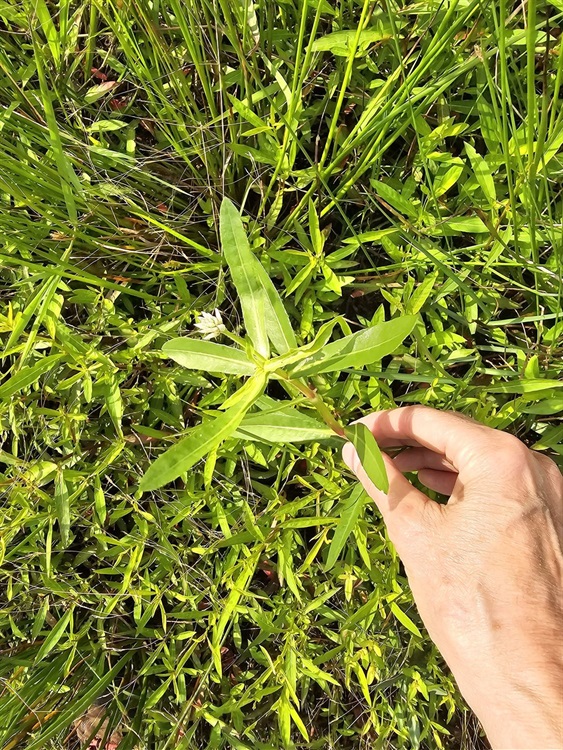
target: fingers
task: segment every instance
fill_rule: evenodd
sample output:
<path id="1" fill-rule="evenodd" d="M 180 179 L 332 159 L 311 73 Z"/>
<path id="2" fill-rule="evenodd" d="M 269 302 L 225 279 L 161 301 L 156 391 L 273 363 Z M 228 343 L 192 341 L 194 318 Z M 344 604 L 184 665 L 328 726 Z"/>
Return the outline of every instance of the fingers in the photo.
<path id="1" fill-rule="evenodd" d="M 482 455 L 495 431 L 454 412 L 444 412 L 417 405 L 374 413 L 360 420 L 370 429 L 381 447 L 387 447 L 401 445 L 418 445 L 445 456 L 447 461 L 458 471 L 463 470 Z"/>
<path id="2" fill-rule="evenodd" d="M 418 478 L 420 482 L 430 489 L 448 496 L 452 494 L 458 475 L 451 465 L 443 456 L 425 448 L 407 448 L 393 459 L 394 464 L 402 473 L 414 471 L 418 473 Z"/>
<path id="3" fill-rule="evenodd" d="M 444 495 L 451 496 L 458 478 L 458 474 L 452 472 L 429 469 L 422 469 L 418 471 L 418 479 L 427 488 Z"/>
<path id="4" fill-rule="evenodd" d="M 344 462 L 356 475 L 366 491 L 375 502 L 380 510 L 387 525 L 391 539 L 396 543 L 407 533 L 412 532 L 413 524 L 420 527 L 424 522 L 425 506 L 431 502 L 425 495 L 412 486 L 397 468 L 391 458 L 385 455 L 383 457 L 386 465 L 389 481 L 389 492 L 385 494 L 376 488 L 369 479 L 361 464 L 356 451 L 350 442 L 344 446 L 342 454 Z"/>
<path id="5" fill-rule="evenodd" d="M 395 466 L 402 472 L 418 471 L 422 469 L 433 469 L 439 471 L 455 471 L 454 466 L 441 455 L 426 448 L 407 448 L 396 456 L 393 459 Z"/>

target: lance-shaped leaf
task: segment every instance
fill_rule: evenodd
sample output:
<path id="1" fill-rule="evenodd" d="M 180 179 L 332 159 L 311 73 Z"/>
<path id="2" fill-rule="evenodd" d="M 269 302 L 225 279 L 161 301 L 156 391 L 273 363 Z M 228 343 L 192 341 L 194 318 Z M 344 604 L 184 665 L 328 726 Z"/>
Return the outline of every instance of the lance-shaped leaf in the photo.
<path id="1" fill-rule="evenodd" d="M 299 443 L 324 440 L 335 437 L 334 432 L 329 427 L 315 419 L 301 413 L 295 409 L 283 409 L 278 411 L 260 412 L 249 414 L 245 417 L 237 430 L 236 435 L 244 439 L 256 440 L 268 443 Z"/>
<path id="2" fill-rule="evenodd" d="M 387 493 L 389 489 L 389 482 L 386 469 L 380 449 L 374 437 L 368 428 L 362 423 L 355 423 L 345 428 L 345 434 L 347 438 L 355 447 L 362 466 L 372 483 L 382 492 Z"/>
<path id="3" fill-rule="evenodd" d="M 291 376 L 303 377 L 340 370 L 347 368 L 362 367 L 393 353 L 414 328 L 417 318 L 409 315 L 378 324 L 328 344 L 320 351 L 300 362 L 290 369 Z"/>
<path id="4" fill-rule="evenodd" d="M 240 424 L 246 412 L 263 391 L 267 380 L 265 372 L 259 372 L 249 379 L 241 389 L 244 393 L 236 405 L 219 416 L 212 420 L 206 420 L 196 427 L 189 431 L 187 435 L 161 455 L 149 468 L 139 483 L 141 492 L 156 489 L 172 481 L 188 470 L 199 460 L 232 434 Z"/>
<path id="5" fill-rule="evenodd" d="M 207 372 L 214 372 L 247 376 L 255 373 L 256 367 L 247 357 L 244 351 L 231 347 L 207 341 L 188 338 L 174 338 L 164 344 L 163 351 L 172 359 L 185 368 Z"/>
<path id="6" fill-rule="evenodd" d="M 325 567 L 325 572 L 332 568 L 339 556 L 355 526 L 367 498 L 367 496 L 362 486 L 357 484 L 348 498 L 342 504 L 339 516 L 339 521 L 335 529 L 329 550 Z"/>
<path id="7" fill-rule="evenodd" d="M 222 202 L 220 214 L 220 230 L 222 250 L 231 273 L 231 277 L 239 296 L 246 330 L 257 351 L 264 357 L 268 357 L 270 352 L 269 339 L 278 353 L 282 354 L 298 346 L 286 311 L 276 289 L 261 263 L 251 250 L 244 228 L 240 214 L 232 202 L 226 198 Z"/>
<path id="8" fill-rule="evenodd" d="M 38 381 L 43 374 L 54 367 L 61 359 L 63 355 L 58 354 L 45 357 L 31 367 L 24 367 L 19 372 L 3 382 L 0 386 L 0 400 L 7 400 L 24 388 Z"/>

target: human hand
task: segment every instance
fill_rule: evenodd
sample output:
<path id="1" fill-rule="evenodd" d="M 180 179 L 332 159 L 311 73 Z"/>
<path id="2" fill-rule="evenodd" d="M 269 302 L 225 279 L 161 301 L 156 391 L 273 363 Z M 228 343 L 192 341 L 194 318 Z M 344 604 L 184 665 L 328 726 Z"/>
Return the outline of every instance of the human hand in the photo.
<path id="1" fill-rule="evenodd" d="M 352 444 L 346 444 L 342 456 L 379 507 L 391 538 L 404 565 L 419 612 L 430 634 L 451 669 L 466 700 L 478 716 L 495 750 L 550 750 L 563 748 L 563 477 L 552 460 L 530 450 L 514 436 L 484 426 L 454 412 L 441 412 L 427 407 L 411 406 L 373 414 L 361 420 L 372 432 L 382 448 L 408 446 L 393 459 L 384 455 L 390 483 L 388 495 L 376 489 L 364 472 Z M 424 486 L 451 497 L 446 505 L 437 504 L 411 485 L 402 473 L 415 471 Z"/>

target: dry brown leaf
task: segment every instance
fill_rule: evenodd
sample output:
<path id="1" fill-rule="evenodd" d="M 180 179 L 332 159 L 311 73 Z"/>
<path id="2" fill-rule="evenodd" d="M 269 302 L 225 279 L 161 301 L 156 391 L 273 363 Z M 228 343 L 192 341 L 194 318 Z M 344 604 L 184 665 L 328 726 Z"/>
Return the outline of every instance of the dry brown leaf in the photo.
<path id="1" fill-rule="evenodd" d="M 92 705 L 83 716 L 73 722 L 74 729 L 80 742 L 84 743 L 90 740 L 88 748 L 92 750 L 116 750 L 122 739 L 122 735 L 120 731 L 116 730 L 108 737 L 102 749 L 101 743 L 106 735 L 108 728 L 108 721 L 104 707 L 97 705 Z"/>

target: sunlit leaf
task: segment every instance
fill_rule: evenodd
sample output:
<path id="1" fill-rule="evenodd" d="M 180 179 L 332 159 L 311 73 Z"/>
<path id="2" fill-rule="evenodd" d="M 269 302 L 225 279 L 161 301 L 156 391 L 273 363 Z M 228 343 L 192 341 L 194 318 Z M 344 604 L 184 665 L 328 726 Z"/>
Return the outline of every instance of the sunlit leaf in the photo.
<path id="1" fill-rule="evenodd" d="M 494 205 L 496 198 L 496 194 L 494 181 L 491 170 L 487 162 L 475 149 L 469 142 L 465 142 L 465 150 L 470 160 L 472 168 L 478 183 L 490 205 Z"/>
<path id="2" fill-rule="evenodd" d="M 392 601 L 391 606 L 391 610 L 392 612 L 402 625 L 414 635 L 422 639 L 422 635 L 419 629 L 416 625 L 396 603 Z"/>
<path id="3" fill-rule="evenodd" d="M 357 368 L 371 363 L 393 352 L 413 330 L 417 320 L 416 316 L 404 316 L 386 322 L 380 323 L 326 345 L 320 351 L 304 360 L 291 369 L 291 375 L 301 377 L 341 370 L 345 368 Z"/>
<path id="4" fill-rule="evenodd" d="M 330 546 L 325 567 L 325 571 L 329 571 L 334 565 L 352 532 L 361 512 L 367 497 L 366 493 L 361 485 L 357 484 L 354 488 L 348 499 L 344 502 L 341 509 L 339 522 L 335 529 L 333 537 Z"/>
<path id="5" fill-rule="evenodd" d="M 165 353 L 180 365 L 189 369 L 246 376 L 255 373 L 256 366 L 250 361 L 242 350 L 208 341 L 188 338 L 175 338 L 165 343 L 162 348 Z"/>
<path id="6" fill-rule="evenodd" d="M 19 372 L 0 385 L 0 401 L 6 400 L 24 388 L 38 381 L 40 377 L 54 367 L 60 360 L 63 356 L 58 354 L 45 357 L 36 364 L 30 367 L 25 367 Z"/>
<path id="7" fill-rule="evenodd" d="M 322 440 L 334 437 L 334 432 L 322 422 L 301 413 L 295 409 L 286 409 L 264 414 L 260 412 L 247 415 L 238 429 L 236 434 L 243 438 L 271 443 L 299 443 Z"/>
<path id="8" fill-rule="evenodd" d="M 242 386 L 245 391 L 244 396 L 237 404 L 212 420 L 204 420 L 201 424 L 189 431 L 187 435 L 161 455 L 149 468 L 141 480 L 139 486 L 142 491 L 152 490 L 162 486 L 172 481 L 188 470 L 199 460 L 235 431 L 240 424 L 246 412 L 262 392 L 266 383 L 266 374 L 260 371 Z"/>
<path id="9" fill-rule="evenodd" d="M 345 433 L 347 438 L 355 447 L 362 466 L 372 483 L 382 492 L 387 493 L 389 488 L 389 483 L 386 469 L 380 449 L 374 437 L 368 428 L 362 423 L 355 423 L 345 428 Z"/>
<path id="10" fill-rule="evenodd" d="M 69 541 L 70 521 L 69 492 L 64 477 L 63 472 L 59 471 L 55 479 L 55 488 L 54 499 L 55 507 L 61 538 L 61 543 L 63 547 L 67 546 Z"/>
<path id="11" fill-rule="evenodd" d="M 244 228 L 240 214 L 232 202 L 225 197 L 221 205 L 220 222 L 221 243 L 225 259 L 230 269 L 232 280 L 238 293 L 247 332 L 257 351 L 265 357 L 269 356 L 268 338 L 277 352 L 281 354 L 297 346 L 297 344 L 289 318 L 278 293 L 263 266 L 251 250 Z"/>

